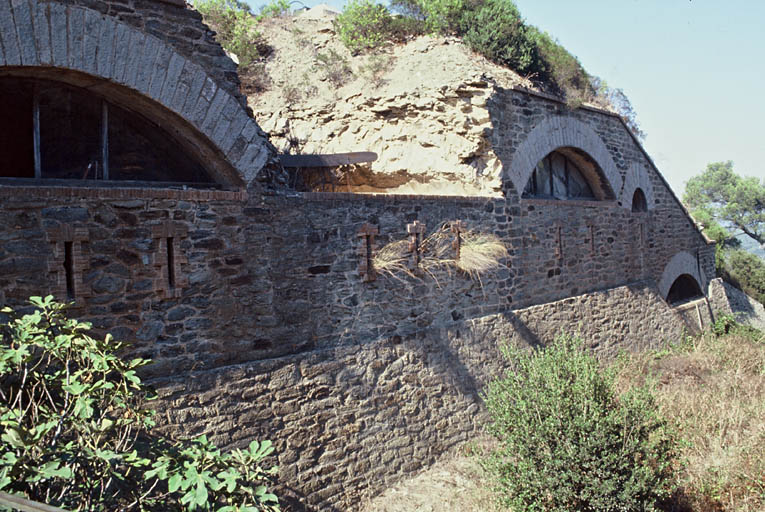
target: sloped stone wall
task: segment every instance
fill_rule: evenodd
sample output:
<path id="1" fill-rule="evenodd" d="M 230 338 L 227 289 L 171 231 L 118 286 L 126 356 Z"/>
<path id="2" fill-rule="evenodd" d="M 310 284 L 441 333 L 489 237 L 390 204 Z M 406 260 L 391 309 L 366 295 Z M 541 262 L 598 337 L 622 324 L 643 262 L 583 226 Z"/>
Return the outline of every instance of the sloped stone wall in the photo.
<path id="1" fill-rule="evenodd" d="M 542 305 L 454 322 L 440 327 L 354 344 L 316 349 L 308 352 L 155 381 L 161 397 L 157 407 L 164 411 L 166 429 L 187 435 L 212 434 L 213 440 L 225 446 L 243 446 L 254 436 L 275 440 L 280 468 L 280 495 L 296 510 L 341 511 L 358 509 L 359 504 L 399 479 L 429 465 L 449 449 L 475 437 L 488 421 L 480 396 L 482 389 L 508 367 L 498 348 L 504 343 L 528 347 L 546 344 L 562 332 L 579 334 L 599 354 L 608 357 L 623 349 L 639 350 L 679 339 L 686 328 L 682 320 L 647 283 L 636 283 Z"/>

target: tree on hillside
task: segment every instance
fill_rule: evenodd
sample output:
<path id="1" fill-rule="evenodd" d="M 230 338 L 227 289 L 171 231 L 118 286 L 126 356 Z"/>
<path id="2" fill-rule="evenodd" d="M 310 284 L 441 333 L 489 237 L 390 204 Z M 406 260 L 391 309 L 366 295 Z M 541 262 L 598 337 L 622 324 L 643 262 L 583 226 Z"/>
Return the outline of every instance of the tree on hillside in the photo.
<path id="1" fill-rule="evenodd" d="M 742 232 L 765 247 L 765 182 L 761 183 L 755 178 L 741 177 L 734 172 L 732 161 L 711 163 L 703 173 L 688 181 L 683 199 L 695 220 L 702 228 L 706 235 L 717 243 L 715 258 L 717 275 L 742 290 L 765 305 L 765 260 L 740 248 L 741 243 L 736 237 Z"/>
<path id="2" fill-rule="evenodd" d="M 720 238 L 725 236 L 725 229 L 720 223 L 741 231 L 765 248 L 765 181 L 759 182 L 755 177 L 741 177 L 733 171 L 733 162 L 711 162 L 703 173 L 690 179 L 686 186 L 684 201 L 693 215 L 707 232 L 714 230 Z M 719 242 L 737 234 L 733 232 Z"/>

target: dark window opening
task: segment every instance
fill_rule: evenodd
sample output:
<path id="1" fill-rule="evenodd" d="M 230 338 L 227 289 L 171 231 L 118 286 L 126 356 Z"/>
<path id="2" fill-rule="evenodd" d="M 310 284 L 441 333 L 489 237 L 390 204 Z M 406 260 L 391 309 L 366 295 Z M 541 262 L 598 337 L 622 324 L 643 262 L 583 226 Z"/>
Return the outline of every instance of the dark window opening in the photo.
<path id="1" fill-rule="evenodd" d="M 565 154 L 555 150 L 542 159 L 534 169 L 523 193 L 523 197 L 531 197 L 567 200 L 592 200 L 597 199 L 592 188 L 580 166 Z"/>
<path id="2" fill-rule="evenodd" d="M 40 151 L 42 179 L 63 179 L 90 180 L 103 179 L 103 164 L 101 156 L 101 102 L 74 88 L 63 87 L 51 82 L 44 82 L 39 87 Z"/>
<path id="3" fill-rule="evenodd" d="M 140 116 L 110 104 L 109 111 L 108 135 L 109 145 L 109 171 L 111 179 L 119 180 L 185 182 L 207 183 L 211 181 L 204 168 L 182 151 L 177 143 L 155 124 Z"/>
<path id="4" fill-rule="evenodd" d="M 172 183 L 206 186 L 215 185 L 210 176 L 198 162 L 187 154 L 166 130 L 138 114 L 116 106 L 88 90 L 52 81 L 0 77 L 0 110 L 3 126 L 0 130 L 0 151 L 4 158 L 0 178 L 37 178 L 75 181 L 79 183 L 91 183 L 96 180 Z"/>
<path id="5" fill-rule="evenodd" d="M 168 284 L 171 289 L 175 287 L 175 266 L 174 245 L 174 241 L 173 237 L 169 237 L 166 239 L 167 253 Z"/>
<path id="6" fill-rule="evenodd" d="M 674 282 L 670 288 L 667 298 L 667 302 L 673 305 L 704 297 L 703 293 L 698 283 L 694 277 L 688 274 L 681 274 Z"/>
<path id="7" fill-rule="evenodd" d="M 27 178 L 34 178 L 35 174 L 34 165 L 34 154 L 33 91 L 30 84 L 24 81 L 0 79 L 0 123 L 4 124 L 0 130 L 0 155 L 2 155 L 2 164 L 0 164 L 0 177 Z"/>
<path id="8" fill-rule="evenodd" d="M 73 242 L 69 241 L 64 242 L 64 267 L 66 283 L 66 289 L 67 299 L 74 300 L 76 296 L 74 273 L 73 250 Z"/>
<path id="9" fill-rule="evenodd" d="M 632 212 L 647 212 L 647 201 L 643 191 L 638 187 L 633 194 L 632 203 Z"/>

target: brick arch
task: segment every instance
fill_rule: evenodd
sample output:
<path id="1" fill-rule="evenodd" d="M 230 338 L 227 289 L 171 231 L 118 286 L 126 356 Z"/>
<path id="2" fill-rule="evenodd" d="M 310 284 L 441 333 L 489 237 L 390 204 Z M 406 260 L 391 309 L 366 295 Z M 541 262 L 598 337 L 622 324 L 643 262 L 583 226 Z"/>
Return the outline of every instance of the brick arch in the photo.
<path id="1" fill-rule="evenodd" d="M 697 258 L 684 250 L 675 254 L 665 267 L 658 285 L 659 291 L 662 297 L 666 300 L 672 285 L 678 277 L 684 274 L 690 275 L 696 280 L 701 290 L 706 290 L 707 284 L 700 273 Z"/>
<path id="2" fill-rule="evenodd" d="M 514 153 L 510 168 L 505 175 L 505 180 L 511 180 L 517 193 L 522 194 L 534 168 L 547 154 L 561 147 L 573 147 L 584 151 L 599 165 L 604 174 L 610 188 L 616 194 L 622 189 L 622 178 L 605 144 L 597 133 L 585 123 L 571 117 L 552 117 L 544 120 L 532 130 Z"/>
<path id="3" fill-rule="evenodd" d="M 648 210 L 652 210 L 655 205 L 654 195 L 647 169 L 644 165 L 637 163 L 633 163 L 627 171 L 625 175 L 624 182 L 619 198 L 619 202 L 622 207 L 631 211 L 633 197 L 636 189 L 640 188 L 643 192 L 645 196 Z"/>
<path id="4" fill-rule="evenodd" d="M 220 87 L 201 67 L 177 52 L 164 41 L 96 11 L 82 7 L 34 0 L 0 0 L 0 75 L 32 76 L 61 81 L 91 89 L 118 105 L 139 113 L 161 125 L 179 139 L 181 145 L 206 165 L 217 180 L 229 186 L 240 187 L 252 182 L 267 161 L 271 151 L 265 135 L 237 99 Z"/>

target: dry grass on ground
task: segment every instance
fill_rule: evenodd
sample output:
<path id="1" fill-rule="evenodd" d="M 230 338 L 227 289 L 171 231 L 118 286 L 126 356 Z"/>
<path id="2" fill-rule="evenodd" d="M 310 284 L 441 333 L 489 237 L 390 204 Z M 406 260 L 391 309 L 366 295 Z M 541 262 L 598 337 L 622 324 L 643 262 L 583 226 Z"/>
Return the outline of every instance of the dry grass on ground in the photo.
<path id="1" fill-rule="evenodd" d="M 693 338 L 663 351 L 630 355 L 621 362 L 619 383 L 621 387 L 641 384 L 647 378 L 655 382 L 657 399 L 666 418 L 676 423 L 681 439 L 680 458 L 681 466 L 679 510 L 759 512 L 765 510 L 765 334 L 735 328 L 732 333 L 719 337 L 709 334 Z"/>
<path id="2" fill-rule="evenodd" d="M 678 459 L 680 492 L 672 510 L 680 512 L 762 512 L 765 508 L 765 333 L 735 330 L 719 338 L 711 334 L 688 339 L 665 350 L 626 355 L 616 363 L 618 370 L 618 385 L 621 390 L 650 381 L 655 384 L 657 400 L 663 413 L 676 427 L 682 440 Z M 481 468 L 475 454 L 489 449 L 490 441 L 485 440 L 480 443 L 469 443 L 459 454 L 446 457 L 424 472 L 391 488 L 366 505 L 364 512 L 442 511 L 493 512 L 497 510 L 491 492 L 491 481 Z"/>
<path id="3" fill-rule="evenodd" d="M 363 512 L 498 512 L 491 490 L 491 483 L 488 476 L 480 466 L 477 455 L 493 446 L 493 441 L 487 438 L 464 445 L 457 453 L 448 455 L 425 471 L 390 488 L 369 502 L 362 508 Z"/>

